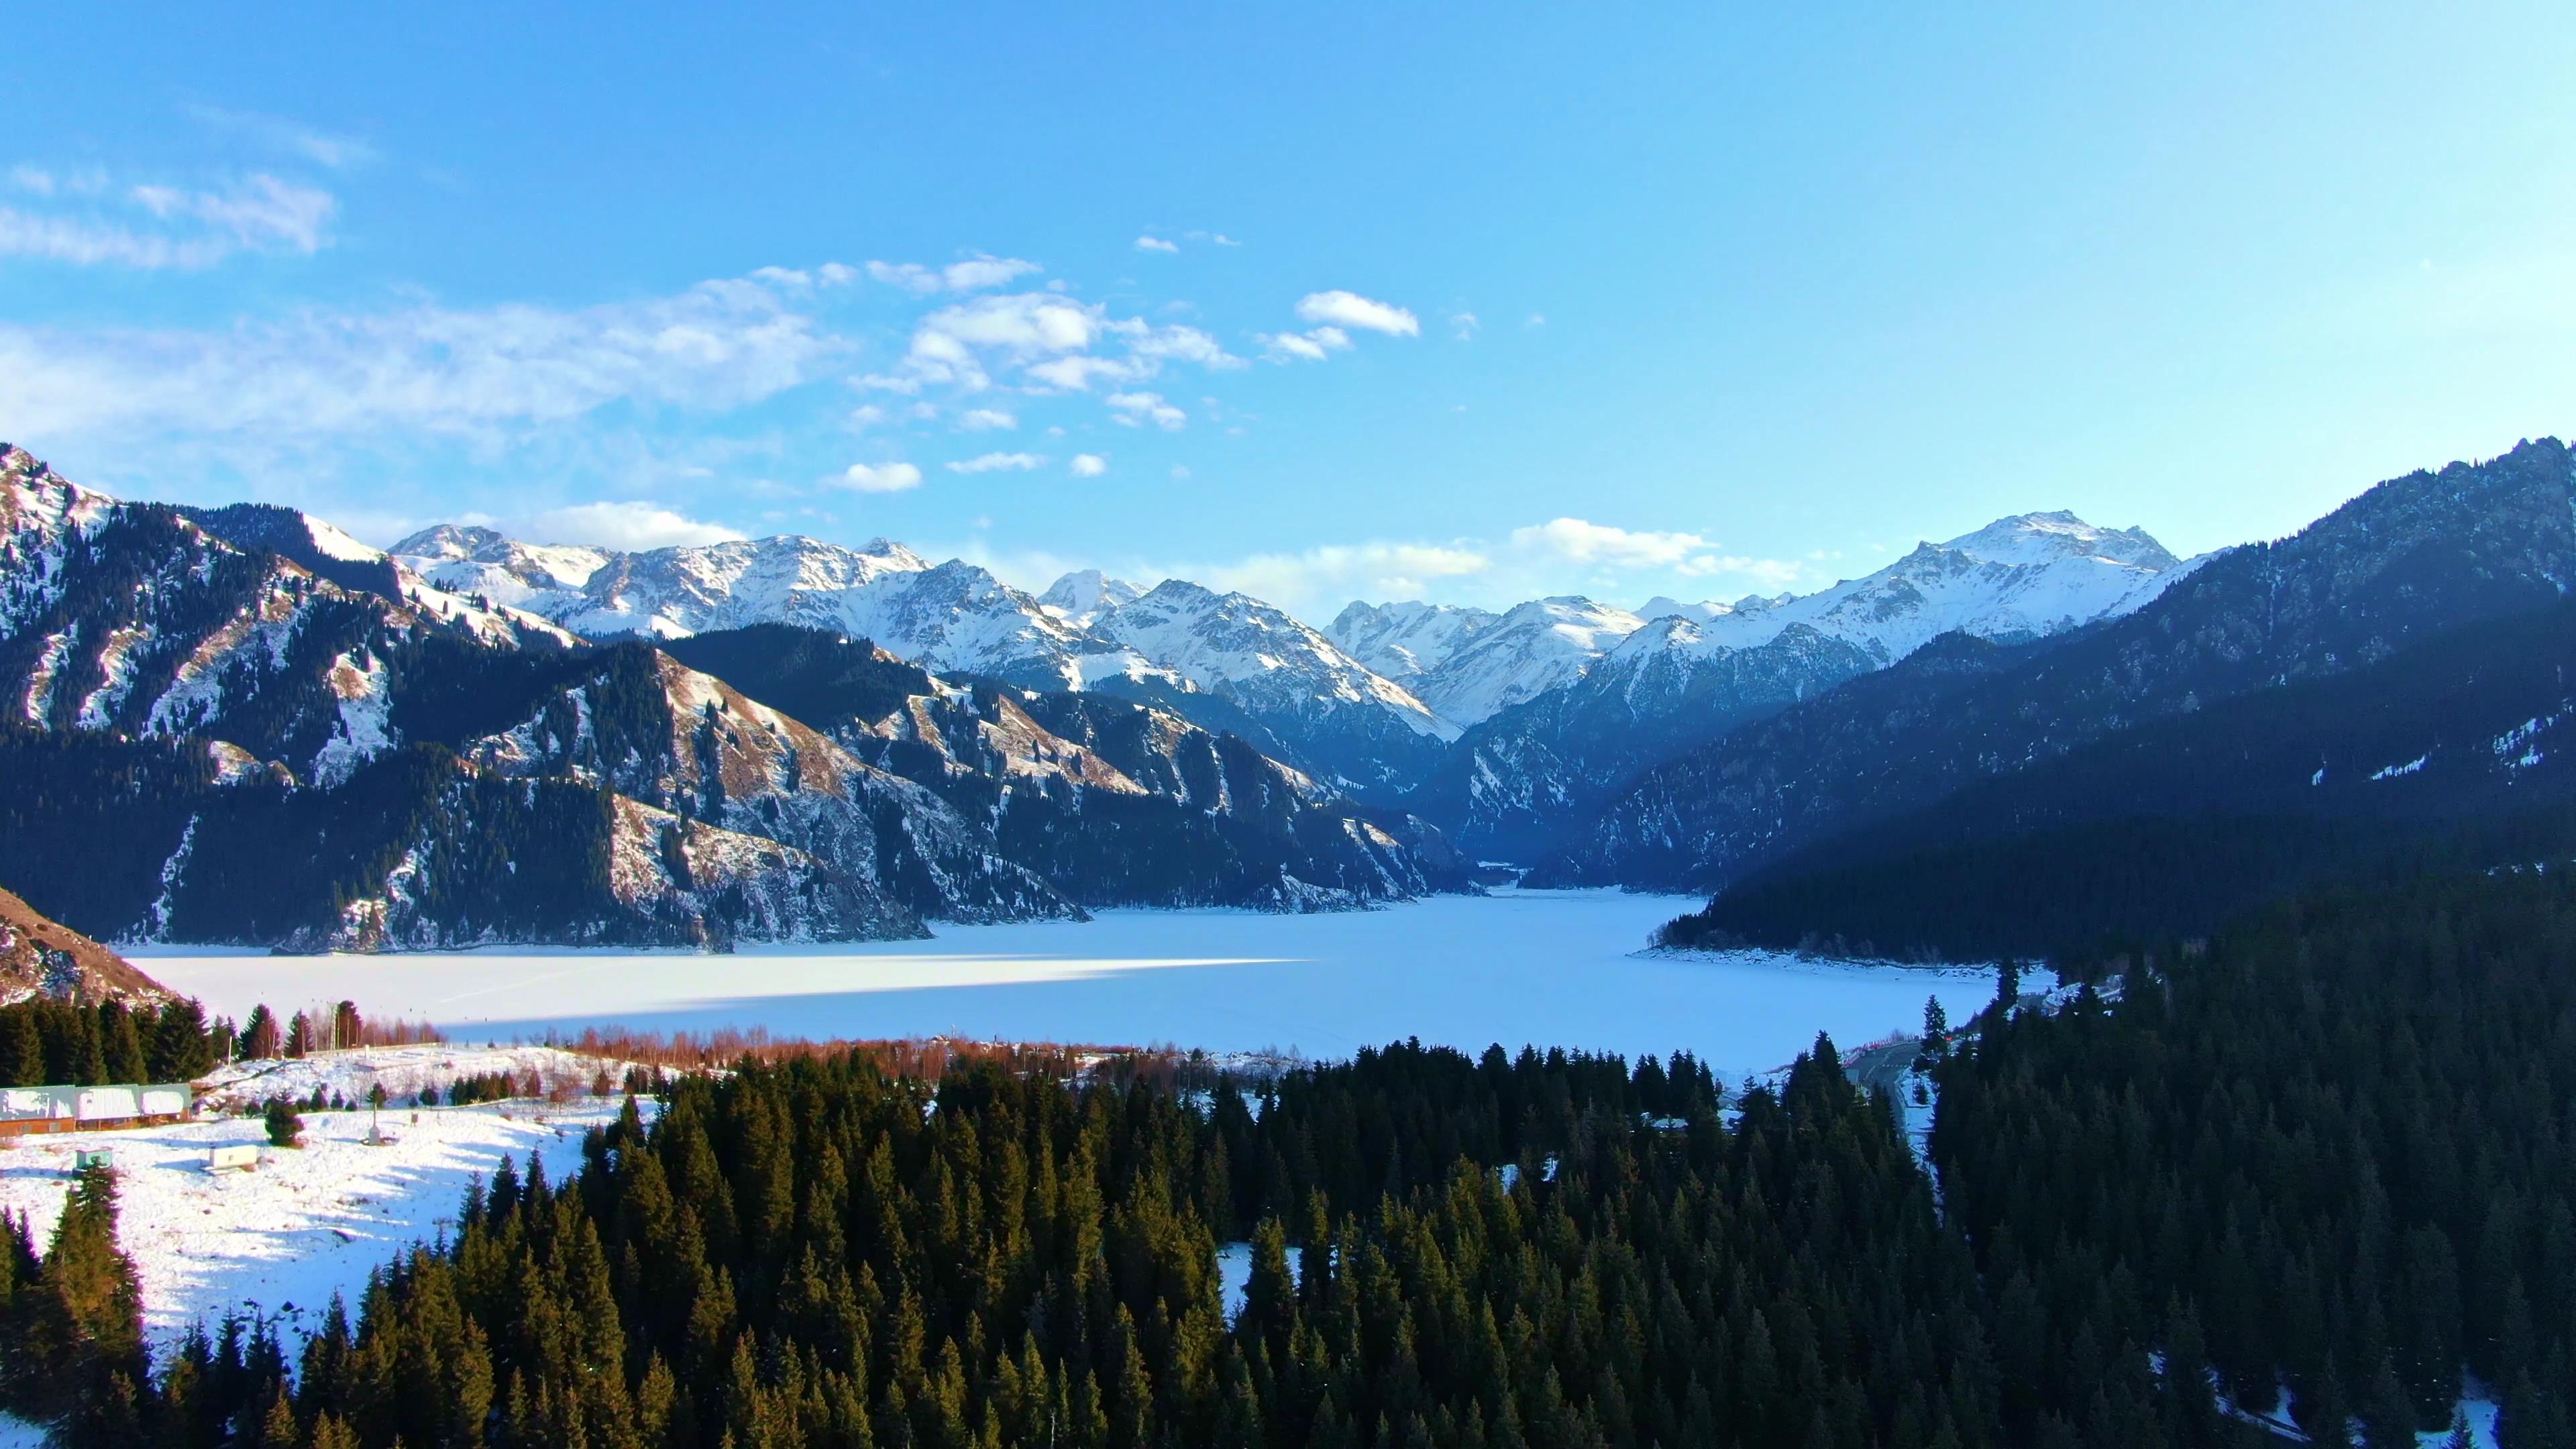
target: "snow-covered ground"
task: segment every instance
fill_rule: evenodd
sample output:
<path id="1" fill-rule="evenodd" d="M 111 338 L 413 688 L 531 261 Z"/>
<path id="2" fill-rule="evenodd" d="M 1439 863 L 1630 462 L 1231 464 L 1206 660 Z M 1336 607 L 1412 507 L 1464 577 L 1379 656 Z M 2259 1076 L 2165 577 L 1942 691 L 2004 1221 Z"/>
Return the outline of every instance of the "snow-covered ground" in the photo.
<path id="1" fill-rule="evenodd" d="M 239 1019 L 257 1001 L 280 1008 L 353 997 L 370 1016 L 428 1018 L 461 1040 L 533 1039 L 548 1030 L 612 1024 L 662 1031 L 761 1026 L 781 1036 L 871 1038 L 934 1036 L 1195 1047 L 1226 1053 L 1290 1047 L 1323 1058 L 1410 1036 L 1467 1049 L 1534 1044 L 1662 1054 L 1688 1048 L 1731 1077 L 1785 1063 L 1824 1030 L 1850 1045 L 1918 1024 L 1926 995 L 1939 994 L 1953 1020 L 1963 1020 L 1992 996 L 1992 973 L 1809 961 L 1767 951 L 1674 956 L 1642 951 L 1651 929 L 1698 901 L 1609 891 L 1501 892 L 1489 897 L 1439 897 L 1371 912 L 1292 916 L 1233 911 L 1108 911 L 1092 922 L 938 928 L 935 941 L 746 948 L 736 955 L 507 949 L 446 954 L 299 957 L 146 950 L 137 957 L 161 981 Z"/>
<path id="2" fill-rule="evenodd" d="M 523 1100 L 480 1107 L 382 1113 L 389 1146 L 367 1146 L 368 1111 L 306 1113 L 303 1149 L 270 1149 L 258 1118 L 231 1118 L 153 1129 L 14 1139 L 0 1150 L 0 1210 L 27 1213 L 40 1246 L 49 1239 L 63 1207 L 74 1151 L 104 1147 L 114 1151 L 120 1191 L 120 1242 L 139 1267 L 149 1335 L 164 1350 L 194 1322 L 212 1325 L 230 1310 L 278 1319 L 286 1330 L 310 1324 L 336 1290 L 354 1303 L 368 1275 L 413 1241 L 430 1239 L 451 1223 L 471 1175 L 488 1176 L 505 1153 L 524 1165 L 534 1153 L 557 1182 L 577 1168 L 584 1129 L 613 1119 L 620 1102 L 587 1100 L 567 1107 Z M 206 1172 L 212 1147 L 259 1143 L 263 1157 L 257 1171 Z M 0 1449 L 11 1443 L 0 1425 Z"/>
<path id="3" fill-rule="evenodd" d="M 202 1078 L 200 1099 L 220 1110 L 233 1110 L 282 1097 L 297 1101 L 309 1100 L 317 1090 L 355 1104 L 367 1099 L 373 1087 L 382 1086 L 390 1102 L 407 1102 L 427 1087 L 445 1088 L 460 1079 L 506 1072 L 523 1083 L 534 1075 L 553 1096 L 584 1094 L 604 1067 L 614 1083 L 623 1083 L 624 1066 L 541 1046 L 490 1047 L 435 1043 L 411 1046 L 360 1048 L 316 1053 L 304 1058 L 231 1063 Z"/>

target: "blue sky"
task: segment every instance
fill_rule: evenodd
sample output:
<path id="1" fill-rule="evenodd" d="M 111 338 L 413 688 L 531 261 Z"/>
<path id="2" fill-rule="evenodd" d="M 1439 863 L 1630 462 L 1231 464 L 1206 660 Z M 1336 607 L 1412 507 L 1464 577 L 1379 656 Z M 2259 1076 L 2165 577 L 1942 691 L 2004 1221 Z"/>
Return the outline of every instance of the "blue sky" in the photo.
<path id="1" fill-rule="evenodd" d="M 1029 587 L 1070 565 L 1232 583 L 1317 615 L 1356 595 L 1499 603 L 1560 590 L 1625 602 L 1815 587 L 2008 512 L 2065 507 L 2193 551 L 2289 531 L 2376 479 L 2576 426 L 2576 27 L 2562 7 L 1924 7 L 1792 16 L 1781 7 L 947 7 L 774 7 L 746 16 L 624 10 L 269 8 L 261 26 L 197 9 L 49 7 L 12 16 L 12 123 L 0 136 L 0 435 L 125 496 L 296 503 L 382 543 L 421 523 L 470 515 L 534 536 L 630 544 L 791 531 L 975 557 Z"/>

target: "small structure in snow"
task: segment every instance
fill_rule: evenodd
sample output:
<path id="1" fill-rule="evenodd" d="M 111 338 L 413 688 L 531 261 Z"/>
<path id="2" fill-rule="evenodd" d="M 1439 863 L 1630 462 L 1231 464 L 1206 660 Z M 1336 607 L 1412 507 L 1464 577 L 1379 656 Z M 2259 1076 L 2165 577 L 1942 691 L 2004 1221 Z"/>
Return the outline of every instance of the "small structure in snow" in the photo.
<path id="1" fill-rule="evenodd" d="M 210 1158 L 206 1171 L 211 1174 L 232 1170 L 256 1171 L 259 1161 L 259 1148 L 254 1144 L 217 1146 L 210 1149 Z"/>
<path id="2" fill-rule="evenodd" d="M 165 1084 L 118 1084 L 87 1086 L 40 1086 L 0 1088 L 0 1137 L 131 1128 L 167 1124 L 186 1120 L 193 1103 L 192 1089 L 185 1083 Z"/>

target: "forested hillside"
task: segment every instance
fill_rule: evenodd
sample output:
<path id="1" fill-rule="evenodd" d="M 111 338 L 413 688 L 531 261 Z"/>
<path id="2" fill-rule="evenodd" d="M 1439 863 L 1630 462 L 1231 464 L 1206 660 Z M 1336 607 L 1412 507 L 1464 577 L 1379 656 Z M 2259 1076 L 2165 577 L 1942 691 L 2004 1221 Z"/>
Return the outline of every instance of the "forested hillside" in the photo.
<path id="1" fill-rule="evenodd" d="M 2576 850 L 2576 757 L 2561 748 L 2560 726 L 2576 719 L 2576 605 L 2560 603 L 2441 632 L 2352 671 L 2263 690 L 2132 728 L 1962 789 L 1930 808 L 1816 843 L 1761 871 L 1665 929 L 1668 945 L 1812 946 L 1837 953 L 1985 961 L 2004 955 L 2063 957 L 2115 941 L 2205 934 L 2234 914 L 2287 892 L 2354 875 L 2406 880 L 2430 867 L 2527 863 Z"/>
<path id="2" fill-rule="evenodd" d="M 1933 1144 L 1949 1213 L 1977 1248 L 1993 1299 L 2006 1412 L 2056 1415 L 2082 1428 L 2118 1326 L 2166 1345 L 2175 1362 L 2207 1362 L 2236 1402 L 2262 1407 L 2286 1384 L 2308 1426 L 2343 1408 L 2364 1420 L 2370 1445 L 2405 1444 L 2404 1428 L 2439 1426 L 2467 1370 L 2504 1401 L 2508 1449 L 2569 1445 L 2576 1342 L 2576 884 L 2562 870 L 2450 876 L 2278 906 L 2199 951 L 2165 952 L 2131 970 L 2116 1004 L 2088 996 L 2056 1016 L 2022 1011 L 1943 1066 Z"/>

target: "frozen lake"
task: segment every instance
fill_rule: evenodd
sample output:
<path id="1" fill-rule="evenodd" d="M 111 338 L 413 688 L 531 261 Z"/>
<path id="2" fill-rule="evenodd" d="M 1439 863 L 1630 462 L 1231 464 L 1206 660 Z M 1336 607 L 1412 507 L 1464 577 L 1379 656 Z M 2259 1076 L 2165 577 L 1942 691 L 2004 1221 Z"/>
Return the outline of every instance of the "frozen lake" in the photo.
<path id="1" fill-rule="evenodd" d="M 1409 1036 L 1477 1052 L 1492 1042 L 1663 1054 L 1686 1048 L 1732 1076 L 1784 1064 L 1824 1029 L 1846 1047 L 1919 1025 L 1924 997 L 1937 993 L 1957 1021 L 1991 998 L 1992 973 L 1821 963 L 1758 951 L 1681 959 L 1641 952 L 1651 930 L 1697 901 L 1596 891 L 1502 892 L 1486 898 L 1444 897 L 1362 913 L 1289 917 L 1230 911 L 1104 913 L 1094 922 L 940 928 L 935 941 L 745 948 L 735 955 L 503 948 L 463 953 L 314 957 L 145 951 L 137 956 L 163 982 L 238 1020 L 257 1001 L 284 1010 L 351 997 L 370 1015 L 432 1019 L 458 1040 L 502 1039 L 607 1024 L 662 1031 L 761 1026 L 782 1037 L 890 1038 L 932 1035 L 1249 1051 L 1278 1048 L 1326 1058 Z"/>

